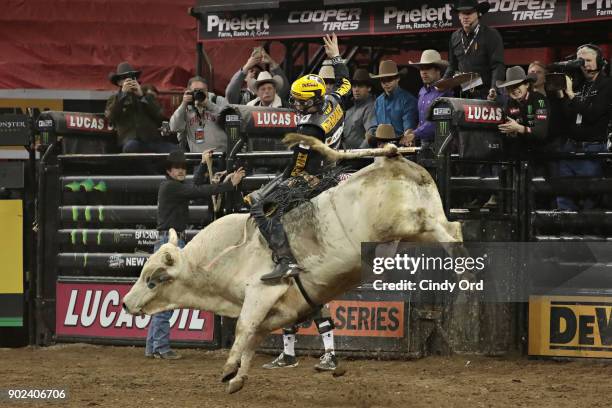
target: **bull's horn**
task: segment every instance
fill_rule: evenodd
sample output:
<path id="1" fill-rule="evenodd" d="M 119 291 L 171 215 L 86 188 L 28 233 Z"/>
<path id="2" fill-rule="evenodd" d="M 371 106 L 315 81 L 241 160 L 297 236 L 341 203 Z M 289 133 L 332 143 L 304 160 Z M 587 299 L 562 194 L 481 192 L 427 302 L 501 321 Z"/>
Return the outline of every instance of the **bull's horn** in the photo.
<path id="1" fill-rule="evenodd" d="M 176 232 L 173 228 L 170 228 L 169 233 L 169 243 L 175 246 L 178 246 L 178 236 Z"/>
<path id="2" fill-rule="evenodd" d="M 348 150 L 342 150 L 338 151 L 331 148 L 321 141 L 314 137 L 297 133 L 289 133 L 284 137 L 283 142 L 291 147 L 300 144 L 306 145 L 325 156 L 328 160 L 333 161 L 352 159 L 369 156 L 371 157 L 382 156 L 387 156 L 391 157 L 403 153 L 413 153 L 419 150 L 419 148 L 411 147 L 403 147 L 399 148 L 392 144 L 388 144 L 381 148 L 356 149 Z"/>

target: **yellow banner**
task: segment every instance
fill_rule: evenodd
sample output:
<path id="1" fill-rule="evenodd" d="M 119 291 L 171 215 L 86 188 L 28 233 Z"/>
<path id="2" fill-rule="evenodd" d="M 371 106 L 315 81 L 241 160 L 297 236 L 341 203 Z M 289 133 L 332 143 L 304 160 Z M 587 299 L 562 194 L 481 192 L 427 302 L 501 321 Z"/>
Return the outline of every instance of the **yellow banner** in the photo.
<path id="1" fill-rule="evenodd" d="M 5 99 L 0 99 L 0 108 L 11 108 L 17 111 L 14 113 L 25 114 L 27 108 L 32 108 L 40 112 L 46 110 L 59 111 L 63 110 L 63 99 L 12 99 L 7 98 Z"/>
<path id="2" fill-rule="evenodd" d="M 0 258 L 2 262 L 0 269 L 0 294 L 14 294 L 23 293 L 23 219 L 22 200 L 0 200 Z"/>
<path id="3" fill-rule="evenodd" d="M 577 357 L 612 358 L 612 297 L 542 296 L 531 296 L 529 304 L 529 355 Z"/>

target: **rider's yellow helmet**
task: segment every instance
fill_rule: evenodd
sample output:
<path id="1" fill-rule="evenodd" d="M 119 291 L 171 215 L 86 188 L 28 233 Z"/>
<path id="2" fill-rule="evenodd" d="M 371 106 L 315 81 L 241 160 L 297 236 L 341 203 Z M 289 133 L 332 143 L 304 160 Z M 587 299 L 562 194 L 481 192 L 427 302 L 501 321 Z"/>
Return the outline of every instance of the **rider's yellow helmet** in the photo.
<path id="1" fill-rule="evenodd" d="M 326 92 L 325 81 L 319 75 L 309 74 L 294 81 L 291 87 L 290 98 L 290 102 L 297 110 L 305 110 L 322 102 Z"/>

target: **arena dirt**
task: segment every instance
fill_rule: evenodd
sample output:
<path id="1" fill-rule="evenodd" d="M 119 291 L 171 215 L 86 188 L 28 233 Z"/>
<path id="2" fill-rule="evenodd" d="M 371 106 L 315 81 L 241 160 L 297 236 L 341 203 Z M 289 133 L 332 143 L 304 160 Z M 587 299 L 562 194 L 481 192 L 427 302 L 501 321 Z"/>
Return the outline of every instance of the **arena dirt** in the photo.
<path id="1" fill-rule="evenodd" d="M 609 407 L 612 393 L 612 365 L 592 360 L 561 362 L 529 360 L 520 356 L 499 358 L 472 356 L 434 357 L 409 361 L 385 361 L 365 360 L 343 361 L 347 371 L 343 377 L 333 377 L 328 373 L 316 373 L 313 369 L 316 359 L 302 356 L 298 368 L 268 371 L 260 368 L 271 356 L 257 355 L 249 379 L 241 392 L 231 395 L 225 394 L 225 385 L 218 381 L 227 351 L 180 350 L 185 358 L 177 361 L 145 360 L 142 347 L 108 347 L 77 344 L 40 348 L 0 349 L 0 388 L 69 388 L 70 400 L 60 403 L 0 402 L 1 407 L 110 407 L 117 408 L 146 407 L 237 407 L 241 408 L 276 407 L 405 407 L 409 408 L 434 407 L 527 407 L 550 408 Z"/>

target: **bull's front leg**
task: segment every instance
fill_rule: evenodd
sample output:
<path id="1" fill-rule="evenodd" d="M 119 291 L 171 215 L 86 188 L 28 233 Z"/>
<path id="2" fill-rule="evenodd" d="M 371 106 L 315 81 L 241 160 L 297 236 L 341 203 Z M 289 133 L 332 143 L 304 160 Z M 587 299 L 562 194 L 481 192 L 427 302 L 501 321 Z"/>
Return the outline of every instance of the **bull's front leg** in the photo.
<path id="1" fill-rule="evenodd" d="M 266 333 L 261 333 L 261 325 L 274 305 L 287 290 L 289 285 L 285 283 L 280 283 L 276 285 L 268 285 L 257 282 L 253 284 L 247 284 L 245 291 L 245 298 L 237 324 L 236 331 L 236 337 L 228 358 L 223 370 L 222 381 L 230 381 L 227 389 L 230 394 L 243 388 L 255 349 Z M 240 360 L 240 368 L 237 366 Z"/>

